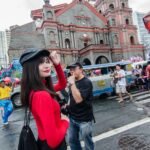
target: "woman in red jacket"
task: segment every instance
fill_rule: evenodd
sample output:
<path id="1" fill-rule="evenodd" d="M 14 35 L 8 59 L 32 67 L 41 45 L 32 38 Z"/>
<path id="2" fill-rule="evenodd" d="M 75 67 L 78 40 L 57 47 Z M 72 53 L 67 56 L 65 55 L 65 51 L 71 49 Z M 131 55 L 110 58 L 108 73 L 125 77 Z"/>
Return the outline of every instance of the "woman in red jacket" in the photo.
<path id="1" fill-rule="evenodd" d="M 24 105 L 30 107 L 31 111 L 33 115 L 37 126 L 38 132 L 38 145 L 40 149 L 41 150 L 66 150 L 67 148 L 66 144 L 65 143 L 65 137 L 67 130 L 69 126 L 69 118 L 62 114 L 61 115 L 59 103 L 56 100 L 57 95 L 56 92 L 61 90 L 65 88 L 66 86 L 66 81 L 65 76 L 60 64 L 60 58 L 56 52 L 49 53 L 49 51 L 45 50 L 29 49 L 24 52 L 20 58 L 20 62 L 23 67 L 21 86 L 21 100 L 23 104 Z M 53 86 L 52 81 L 50 76 L 51 68 L 52 64 L 53 64 L 56 70 L 58 78 L 58 82 L 57 84 Z"/>

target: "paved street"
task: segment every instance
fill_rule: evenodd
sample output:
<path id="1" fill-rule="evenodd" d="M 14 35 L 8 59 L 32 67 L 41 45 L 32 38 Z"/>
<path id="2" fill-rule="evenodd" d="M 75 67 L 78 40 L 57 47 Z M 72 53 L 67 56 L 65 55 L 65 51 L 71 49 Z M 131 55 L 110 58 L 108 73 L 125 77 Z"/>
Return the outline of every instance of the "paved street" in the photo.
<path id="1" fill-rule="evenodd" d="M 118 104 L 116 100 L 116 96 L 110 97 L 106 99 L 98 98 L 94 101 L 94 109 L 96 121 L 96 124 L 94 124 L 94 141 L 96 146 L 96 150 L 150 150 L 150 120 L 149 116 L 150 96 L 149 92 L 143 92 L 141 93 L 134 93 L 133 96 L 134 98 L 133 102 L 127 101 L 122 105 Z M 10 119 L 10 125 L 7 130 L 0 127 L 0 150 L 17 150 L 17 146 L 19 134 L 23 123 L 24 109 L 19 109 L 14 111 L 14 112 Z M 31 124 L 33 130 L 36 131 L 34 121 L 32 121 Z"/>

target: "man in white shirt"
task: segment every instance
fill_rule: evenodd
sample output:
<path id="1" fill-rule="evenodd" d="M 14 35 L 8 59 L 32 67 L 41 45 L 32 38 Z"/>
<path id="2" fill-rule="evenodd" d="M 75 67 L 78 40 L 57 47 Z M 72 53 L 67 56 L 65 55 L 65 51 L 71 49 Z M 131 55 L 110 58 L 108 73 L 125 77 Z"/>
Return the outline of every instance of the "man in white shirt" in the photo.
<path id="1" fill-rule="evenodd" d="M 116 73 L 115 77 L 116 83 L 115 82 L 116 86 L 116 92 L 118 95 L 120 99 L 119 102 L 120 103 L 124 101 L 122 95 L 123 94 L 127 94 L 129 97 L 131 101 L 133 98 L 131 94 L 127 92 L 126 88 L 127 82 L 126 84 L 125 72 L 122 68 L 121 70 L 121 66 L 118 64 L 117 66 L 116 64 L 116 68 L 115 75 Z"/>

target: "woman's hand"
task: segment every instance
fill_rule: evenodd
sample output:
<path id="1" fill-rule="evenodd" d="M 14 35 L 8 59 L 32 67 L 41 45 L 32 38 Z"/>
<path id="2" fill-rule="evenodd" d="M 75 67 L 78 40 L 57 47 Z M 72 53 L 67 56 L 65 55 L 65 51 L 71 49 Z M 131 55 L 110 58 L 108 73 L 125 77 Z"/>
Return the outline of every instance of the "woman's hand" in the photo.
<path id="1" fill-rule="evenodd" d="M 60 64 L 60 57 L 57 53 L 56 51 L 52 51 L 50 55 L 50 59 L 54 65 L 56 65 Z"/>
<path id="2" fill-rule="evenodd" d="M 67 120 L 65 121 L 69 122 L 69 118 L 65 115 L 61 113 L 61 120 Z"/>

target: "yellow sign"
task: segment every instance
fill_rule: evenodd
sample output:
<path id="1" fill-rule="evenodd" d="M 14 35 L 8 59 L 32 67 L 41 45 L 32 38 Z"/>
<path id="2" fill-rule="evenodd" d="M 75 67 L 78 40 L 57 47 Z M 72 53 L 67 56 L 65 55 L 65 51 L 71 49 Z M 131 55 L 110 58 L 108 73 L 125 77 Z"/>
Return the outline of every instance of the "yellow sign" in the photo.
<path id="1" fill-rule="evenodd" d="M 132 71 L 132 64 L 128 64 L 127 67 L 127 71 Z"/>
<path id="2" fill-rule="evenodd" d="M 97 85 L 100 87 L 104 87 L 106 84 L 105 80 L 101 80 L 97 82 Z"/>

